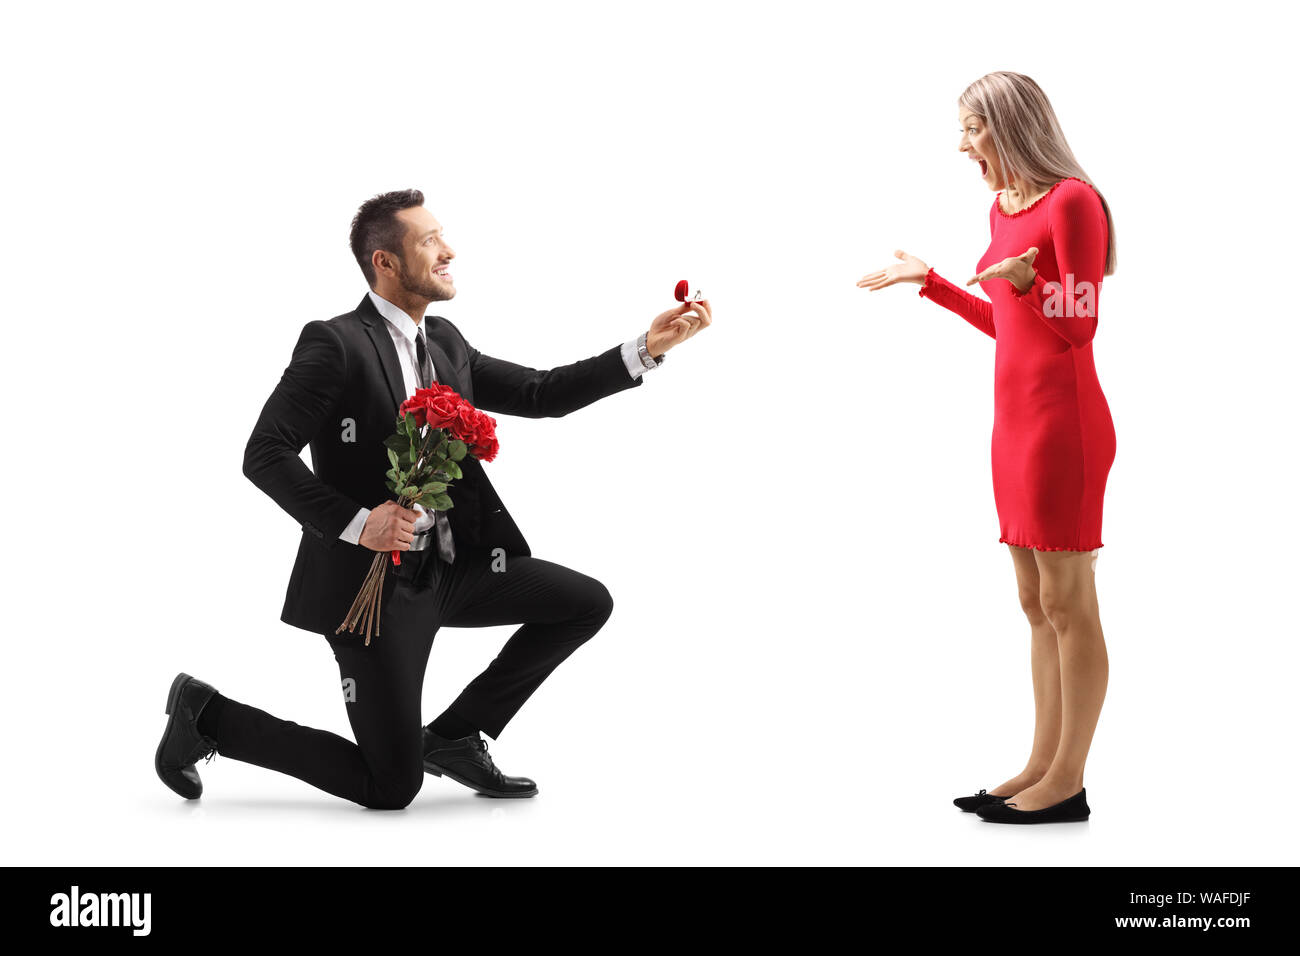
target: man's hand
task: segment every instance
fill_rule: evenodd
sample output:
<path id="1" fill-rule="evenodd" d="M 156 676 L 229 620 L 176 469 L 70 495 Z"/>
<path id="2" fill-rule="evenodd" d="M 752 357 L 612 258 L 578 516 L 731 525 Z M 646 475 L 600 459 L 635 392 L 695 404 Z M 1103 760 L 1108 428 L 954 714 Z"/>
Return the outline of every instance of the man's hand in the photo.
<path id="1" fill-rule="evenodd" d="M 1005 259 L 989 267 L 970 279 L 966 284 L 967 286 L 994 278 L 1003 278 L 1008 280 L 1018 292 L 1023 293 L 1033 286 L 1037 274 L 1033 266 L 1033 262 L 1038 252 L 1038 247 L 1030 247 L 1026 252 L 1019 256 Z"/>
<path id="2" fill-rule="evenodd" d="M 711 324 L 711 311 L 707 299 L 683 303 L 675 308 L 662 313 L 654 319 L 647 334 L 646 347 L 652 357 L 657 358 Z"/>
<path id="3" fill-rule="evenodd" d="M 389 500 L 371 510 L 367 518 L 359 539 L 360 545 L 377 552 L 409 550 L 414 534 L 414 523 L 420 517 L 418 512 L 400 507 L 396 502 Z"/>

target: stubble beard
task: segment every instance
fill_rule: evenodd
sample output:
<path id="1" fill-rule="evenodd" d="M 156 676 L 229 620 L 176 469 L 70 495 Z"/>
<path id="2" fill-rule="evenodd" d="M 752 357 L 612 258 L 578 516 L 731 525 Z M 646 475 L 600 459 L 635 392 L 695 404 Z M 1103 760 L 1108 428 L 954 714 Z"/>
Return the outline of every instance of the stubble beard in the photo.
<path id="1" fill-rule="evenodd" d="M 406 294 L 430 301 L 443 301 L 448 300 L 454 296 L 454 288 L 441 284 L 426 274 L 414 275 L 408 272 L 405 262 L 399 259 L 401 272 L 400 279 L 401 287 Z"/>

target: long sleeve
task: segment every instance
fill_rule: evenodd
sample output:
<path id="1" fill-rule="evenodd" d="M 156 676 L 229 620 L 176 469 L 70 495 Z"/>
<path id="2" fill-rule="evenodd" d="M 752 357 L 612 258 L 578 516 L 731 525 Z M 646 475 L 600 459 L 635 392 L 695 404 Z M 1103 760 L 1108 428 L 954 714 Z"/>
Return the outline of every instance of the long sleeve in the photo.
<path id="1" fill-rule="evenodd" d="M 1092 187 L 1078 180 L 1066 180 L 1057 187 L 1048 212 L 1050 233 L 1061 283 L 1048 283 L 1037 270 L 1032 286 L 1022 293 L 1011 286 L 1013 296 L 1031 307 L 1045 324 L 1073 347 L 1081 347 L 1092 340 L 1097 326 L 1097 303 L 1107 254 L 1108 224 L 1100 198 Z"/>
<path id="2" fill-rule="evenodd" d="M 313 321 L 304 327 L 288 367 L 264 406 L 246 446 L 242 472 L 282 508 L 330 547 L 359 512 L 360 505 L 316 476 L 300 457 L 300 452 L 320 430 L 332 414 L 346 382 L 346 356 L 341 341 L 324 321 Z"/>
<path id="3" fill-rule="evenodd" d="M 959 315 L 973 326 L 996 340 L 992 303 L 956 286 L 938 274 L 931 268 L 928 272 L 918 294 L 931 300 Z"/>
<path id="4" fill-rule="evenodd" d="M 560 417 L 616 392 L 643 384 L 642 376 L 632 377 L 624 360 L 621 346 L 615 346 L 596 356 L 547 370 L 539 370 L 486 355 L 471 346 L 469 351 L 476 406 L 485 410 L 531 418 Z"/>

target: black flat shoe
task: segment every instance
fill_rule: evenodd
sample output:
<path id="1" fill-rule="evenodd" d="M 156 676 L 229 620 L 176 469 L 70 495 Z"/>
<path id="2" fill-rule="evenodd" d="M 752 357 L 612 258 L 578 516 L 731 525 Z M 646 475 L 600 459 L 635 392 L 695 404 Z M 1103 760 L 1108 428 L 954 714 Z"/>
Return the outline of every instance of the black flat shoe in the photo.
<path id="1" fill-rule="evenodd" d="M 1074 822 L 1087 820 L 1090 814 L 1090 809 L 1086 801 L 1086 788 L 1078 793 L 1057 804 L 1034 811 L 1022 811 L 1015 808 L 1015 802 L 990 804 L 980 808 L 976 812 L 983 820 L 996 823 L 1023 824 Z"/>
<path id="2" fill-rule="evenodd" d="M 172 790 L 186 799 L 197 799 L 202 793 L 202 784 L 194 763 L 201 757 L 210 760 L 216 749 L 216 741 L 200 733 L 197 727 L 197 719 L 206 704 L 216 693 L 215 688 L 183 672 L 174 679 L 168 694 L 166 709 L 168 719 L 155 756 L 155 769 L 161 780 Z"/>
<path id="3" fill-rule="evenodd" d="M 953 804 L 965 812 L 975 812 L 981 807 L 997 802 L 1005 801 L 1006 797 L 989 794 L 986 790 L 981 789 L 978 793 L 970 796 L 960 797 L 953 800 Z"/>
<path id="4" fill-rule="evenodd" d="M 460 739 L 447 739 L 435 734 L 426 727 L 424 731 L 424 770 L 436 776 L 445 776 L 486 796 L 505 798 L 533 797 L 538 791 L 536 783 L 529 778 L 507 776 L 496 767 L 484 741 L 478 733 Z"/>

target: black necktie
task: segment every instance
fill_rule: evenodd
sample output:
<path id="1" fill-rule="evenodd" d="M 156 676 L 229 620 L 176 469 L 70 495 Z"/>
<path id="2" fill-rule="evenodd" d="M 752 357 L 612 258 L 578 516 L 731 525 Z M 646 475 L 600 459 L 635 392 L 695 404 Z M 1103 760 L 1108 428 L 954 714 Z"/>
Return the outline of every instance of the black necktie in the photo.
<path id="1" fill-rule="evenodd" d="M 456 554 L 449 521 L 444 511 L 433 511 L 435 522 L 435 532 L 439 557 L 448 563 L 452 563 Z M 433 376 L 431 364 L 422 328 L 417 328 L 416 345 L 418 375 L 420 388 L 428 388 L 432 385 Z"/>
<path id="2" fill-rule="evenodd" d="M 431 365 L 422 328 L 417 328 L 416 347 L 419 382 L 419 388 L 427 388 L 431 387 L 433 376 Z"/>

